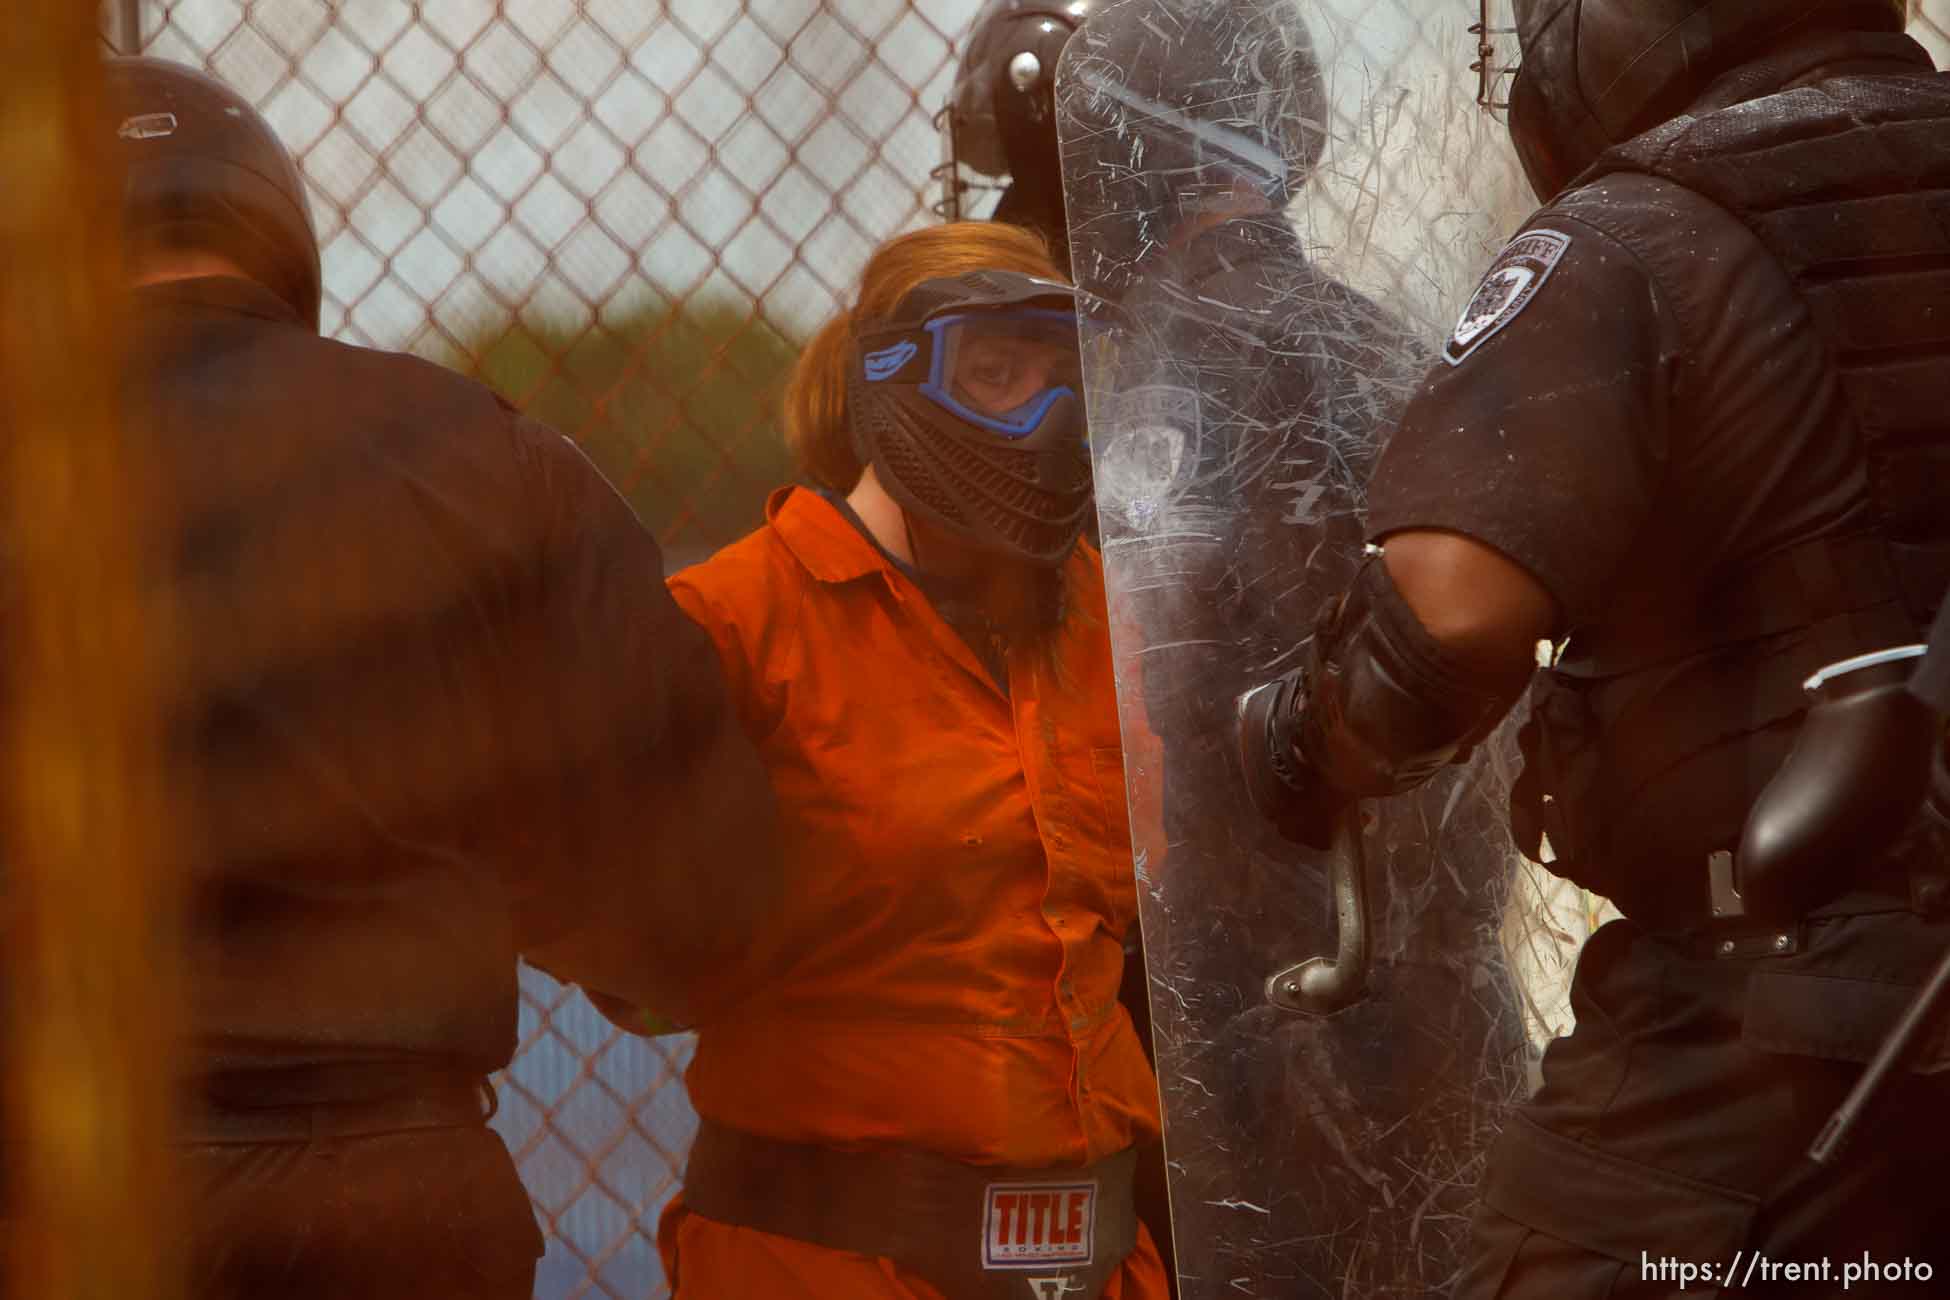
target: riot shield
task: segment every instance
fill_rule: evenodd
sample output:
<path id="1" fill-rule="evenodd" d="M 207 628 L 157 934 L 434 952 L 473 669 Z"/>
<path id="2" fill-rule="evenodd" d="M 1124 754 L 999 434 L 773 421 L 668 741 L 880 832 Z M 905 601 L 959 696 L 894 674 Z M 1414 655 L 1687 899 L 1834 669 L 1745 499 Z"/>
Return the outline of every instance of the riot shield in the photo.
<path id="1" fill-rule="evenodd" d="M 1255 0 L 1112 0 L 1070 42 L 1059 73 L 1058 102 L 1074 267 L 1083 290 L 1087 398 L 1132 809 L 1161 808 L 1164 833 L 1137 860 L 1181 1295 L 1185 1297 L 1441 1295 L 1460 1267 L 1481 1159 L 1534 1056 L 1501 938 L 1515 858 L 1504 824 L 1500 739 L 1410 797 L 1376 803 L 1332 855 L 1296 848 L 1275 836 L 1249 804 L 1234 738 L 1235 697 L 1297 663 L 1324 601 L 1346 587 L 1363 547 L 1361 488 L 1378 448 L 1497 247 L 1525 210 L 1499 128 L 1476 108 L 1467 15 L 1440 31 L 1388 6 Z M 1322 1003 L 1301 975 L 1322 956 L 1340 976 Z"/>

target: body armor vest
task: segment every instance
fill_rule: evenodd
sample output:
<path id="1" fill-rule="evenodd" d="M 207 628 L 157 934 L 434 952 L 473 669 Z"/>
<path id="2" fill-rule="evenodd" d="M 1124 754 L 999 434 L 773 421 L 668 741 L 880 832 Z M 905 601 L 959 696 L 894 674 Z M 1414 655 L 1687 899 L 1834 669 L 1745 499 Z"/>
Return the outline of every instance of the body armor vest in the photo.
<path id="1" fill-rule="evenodd" d="M 1950 83 L 1925 77 L 1841 78 L 1703 116 L 1678 118 L 1607 153 L 1579 183 L 1627 170 L 1664 178 L 1714 202 L 1741 220 L 1792 278 L 1838 377 L 1849 437 L 1866 463 L 1872 524 L 1807 540 L 1732 570 L 1708 574 L 1691 607 L 1574 630 L 1566 655 L 1536 683 L 1512 819 L 1521 844 L 1534 851 L 1538 831 L 1549 833 L 1558 872 L 1611 898 L 1636 919 L 1684 924 L 1704 918 L 1706 857 L 1736 842 L 1751 796 L 1768 773 L 1748 771 L 1745 786 L 1700 790 L 1685 829 L 1686 858 L 1651 871 L 1610 854 L 1613 836 L 1626 826 L 1631 792 L 1690 753 L 1742 743 L 1779 761 L 1783 735 L 1805 708 L 1800 682 L 1815 666 L 1919 636 L 1950 580 Z M 1737 689 L 1668 688 L 1673 664 L 1709 657 L 1717 667 L 1702 680 Z"/>

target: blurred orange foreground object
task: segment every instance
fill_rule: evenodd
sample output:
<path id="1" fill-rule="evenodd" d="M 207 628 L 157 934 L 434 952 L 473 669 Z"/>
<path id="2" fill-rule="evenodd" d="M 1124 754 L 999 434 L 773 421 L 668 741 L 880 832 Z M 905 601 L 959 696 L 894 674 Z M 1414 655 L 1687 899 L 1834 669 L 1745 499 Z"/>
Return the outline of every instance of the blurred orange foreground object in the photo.
<path id="1" fill-rule="evenodd" d="M 169 1171 L 166 1141 L 172 1093 L 166 1052 L 175 1032 L 164 802 L 160 795 L 152 689 L 158 678 L 156 613 L 139 599 L 137 534 L 144 514 L 140 441 L 124 426 L 113 388 L 118 261 L 105 135 L 97 123 L 100 48 L 94 7 L 65 0 L 11 0 L 0 28 L 0 62 L 10 78 L 0 111 L 0 414 L 5 502 L 0 506 L 5 684 L 0 700 L 5 775 L 0 836 L 0 1109 L 0 1294 L 68 1300 L 160 1300 L 177 1294 L 170 1251 L 182 1213 Z"/>

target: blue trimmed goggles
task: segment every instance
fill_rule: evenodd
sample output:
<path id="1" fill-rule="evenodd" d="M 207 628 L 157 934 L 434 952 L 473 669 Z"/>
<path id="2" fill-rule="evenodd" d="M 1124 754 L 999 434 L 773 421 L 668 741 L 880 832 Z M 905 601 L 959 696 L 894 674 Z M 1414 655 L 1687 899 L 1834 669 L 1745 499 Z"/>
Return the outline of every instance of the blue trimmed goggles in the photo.
<path id="1" fill-rule="evenodd" d="M 916 387 L 921 396 L 971 426 L 1017 444 L 1034 438 L 1043 429 L 1052 409 L 1066 396 L 1080 403 L 1082 387 L 1076 312 L 1068 309 L 1010 306 L 949 312 L 926 320 L 919 328 L 875 331 L 861 342 L 862 378 L 867 386 L 894 384 Z"/>

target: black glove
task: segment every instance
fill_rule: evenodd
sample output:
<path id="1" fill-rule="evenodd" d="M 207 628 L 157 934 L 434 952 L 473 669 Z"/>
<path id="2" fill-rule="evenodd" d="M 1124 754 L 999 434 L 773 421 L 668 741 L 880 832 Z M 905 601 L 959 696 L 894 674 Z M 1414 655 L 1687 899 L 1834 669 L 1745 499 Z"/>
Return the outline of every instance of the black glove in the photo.
<path id="1" fill-rule="evenodd" d="M 1255 805 L 1290 841 L 1324 850 L 1331 847 L 1336 820 L 1360 799 L 1393 796 L 1416 787 L 1448 763 L 1460 761 L 1508 708 L 1524 681 L 1489 681 L 1424 628 L 1377 557 L 1369 557 L 1346 592 L 1323 606 L 1303 667 L 1238 699 L 1238 745 L 1248 789 Z"/>
<path id="2" fill-rule="evenodd" d="M 1253 805 L 1289 841 L 1325 852 L 1332 845 L 1335 823 L 1356 799 L 1328 783 L 1305 759 L 1298 744 L 1300 723 L 1307 706 L 1307 670 L 1304 666 L 1240 696 L 1237 701 L 1237 740 L 1248 793 Z"/>

